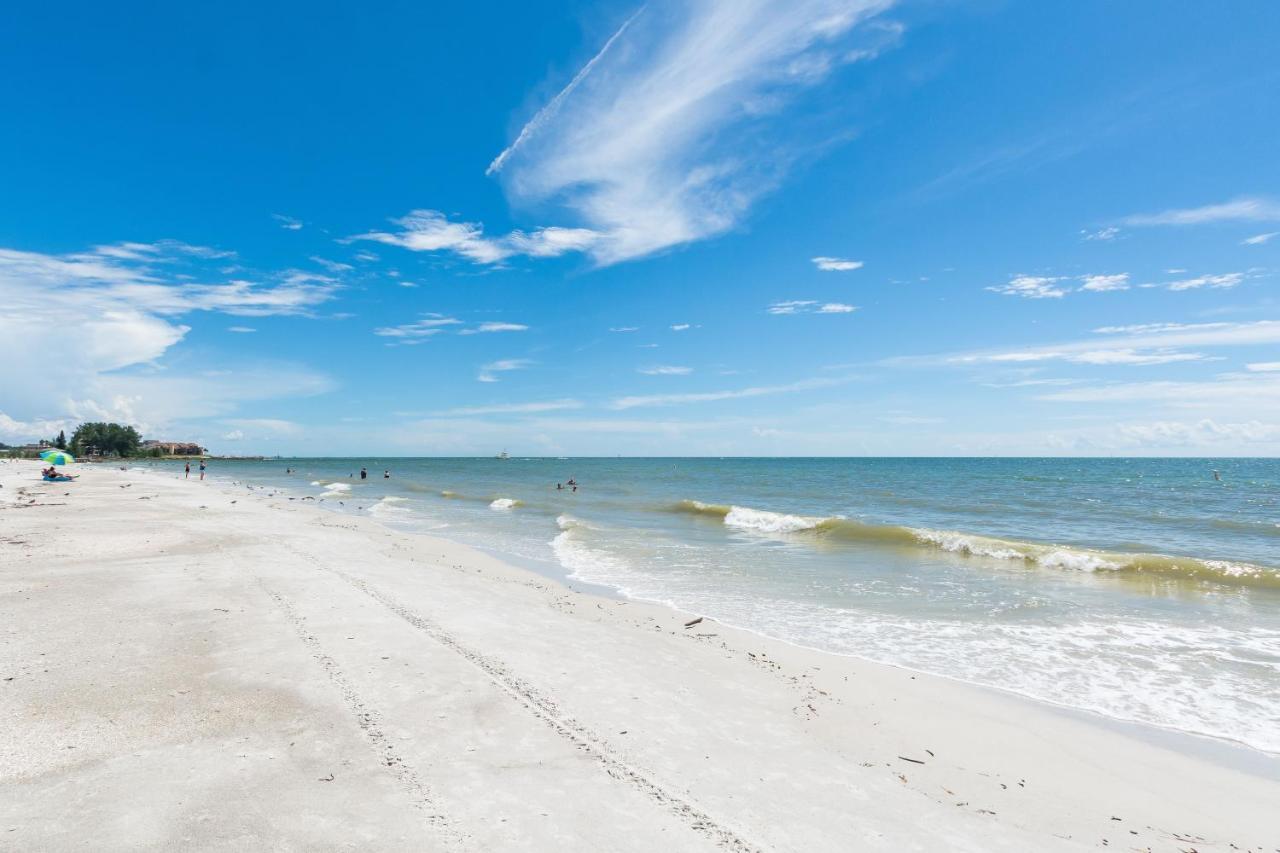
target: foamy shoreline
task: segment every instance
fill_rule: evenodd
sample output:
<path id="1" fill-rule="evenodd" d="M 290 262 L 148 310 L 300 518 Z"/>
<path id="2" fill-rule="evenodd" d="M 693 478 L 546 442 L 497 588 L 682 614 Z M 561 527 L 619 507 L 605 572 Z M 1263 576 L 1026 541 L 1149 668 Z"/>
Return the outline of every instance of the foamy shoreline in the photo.
<path id="1" fill-rule="evenodd" d="M 1106 846 L 1127 849 L 1273 849 L 1280 837 L 1278 772 L 1245 773 L 1161 738 L 1148 738 L 989 690 L 850 658 L 801 649 L 708 621 L 685 629 L 689 616 L 658 606 L 579 594 L 467 547 L 226 484 L 85 465 L 75 484 L 40 484 L 37 462 L 0 463 L 0 586 L 8 619 L 0 659 L 4 718 L 19 721 L 0 734 L 0 847 L 134 849 L 139 847 L 361 849 L 888 849 L 1053 850 Z"/>

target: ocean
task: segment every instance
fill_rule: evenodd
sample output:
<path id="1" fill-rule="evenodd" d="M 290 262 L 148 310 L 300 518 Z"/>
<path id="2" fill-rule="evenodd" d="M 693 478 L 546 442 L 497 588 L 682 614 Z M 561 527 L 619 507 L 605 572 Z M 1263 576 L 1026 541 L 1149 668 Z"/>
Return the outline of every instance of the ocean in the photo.
<path id="1" fill-rule="evenodd" d="M 213 460 L 210 476 L 315 499 L 320 506 L 485 548 L 553 576 L 606 588 L 618 595 L 654 601 L 792 643 L 937 674 L 1119 719 L 1233 741 L 1280 754 L 1280 459 L 748 459 L 512 458 Z"/>

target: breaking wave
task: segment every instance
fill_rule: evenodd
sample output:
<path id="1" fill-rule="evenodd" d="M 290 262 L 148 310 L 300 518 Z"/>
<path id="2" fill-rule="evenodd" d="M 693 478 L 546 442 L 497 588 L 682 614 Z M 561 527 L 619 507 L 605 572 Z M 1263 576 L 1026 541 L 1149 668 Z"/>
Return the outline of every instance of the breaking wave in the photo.
<path id="1" fill-rule="evenodd" d="M 929 548 L 973 557 L 1022 562 L 1042 568 L 1067 571 L 1145 574 L 1193 580 L 1208 580 L 1226 584 L 1280 588 L 1280 570 L 1256 564 L 1145 553 L 1120 553 L 989 537 L 962 532 L 866 523 L 838 516 L 819 517 L 788 514 L 731 505 L 711 504 L 685 499 L 669 508 L 673 512 L 720 519 L 726 527 L 762 534 L 808 536 L 825 540 L 875 544 L 887 546 Z"/>
<path id="2" fill-rule="evenodd" d="M 406 502 L 406 498 L 394 496 L 386 496 L 368 507 L 366 511 L 376 516 L 386 516 L 391 515 L 406 514 L 410 512 L 408 508 L 396 505 Z"/>
<path id="3" fill-rule="evenodd" d="M 489 508 L 495 510 L 507 510 L 514 509 L 522 504 L 519 500 L 508 498 L 498 498 L 489 503 Z"/>

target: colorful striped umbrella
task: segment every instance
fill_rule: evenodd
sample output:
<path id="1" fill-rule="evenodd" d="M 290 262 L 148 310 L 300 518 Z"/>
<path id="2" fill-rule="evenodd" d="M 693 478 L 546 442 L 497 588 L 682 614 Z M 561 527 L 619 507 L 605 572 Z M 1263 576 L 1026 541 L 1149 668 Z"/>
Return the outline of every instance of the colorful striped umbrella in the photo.
<path id="1" fill-rule="evenodd" d="M 64 451 L 53 449 L 40 452 L 39 456 L 45 461 L 55 466 L 60 465 L 68 465 L 75 462 L 75 457 Z"/>

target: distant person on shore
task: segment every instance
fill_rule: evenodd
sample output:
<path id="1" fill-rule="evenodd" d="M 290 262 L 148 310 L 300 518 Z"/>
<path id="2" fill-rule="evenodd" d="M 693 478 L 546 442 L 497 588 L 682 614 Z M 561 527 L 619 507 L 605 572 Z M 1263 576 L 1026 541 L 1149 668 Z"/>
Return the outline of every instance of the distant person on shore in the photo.
<path id="1" fill-rule="evenodd" d="M 202 458 L 199 463 L 199 478 L 202 482 L 205 478 L 206 466 L 206 461 Z"/>
<path id="2" fill-rule="evenodd" d="M 367 470 L 364 466 L 360 470 L 360 479 L 367 479 Z"/>
<path id="3" fill-rule="evenodd" d="M 184 464 L 184 479 L 189 478 L 190 470 L 190 465 L 189 461 Z"/>

